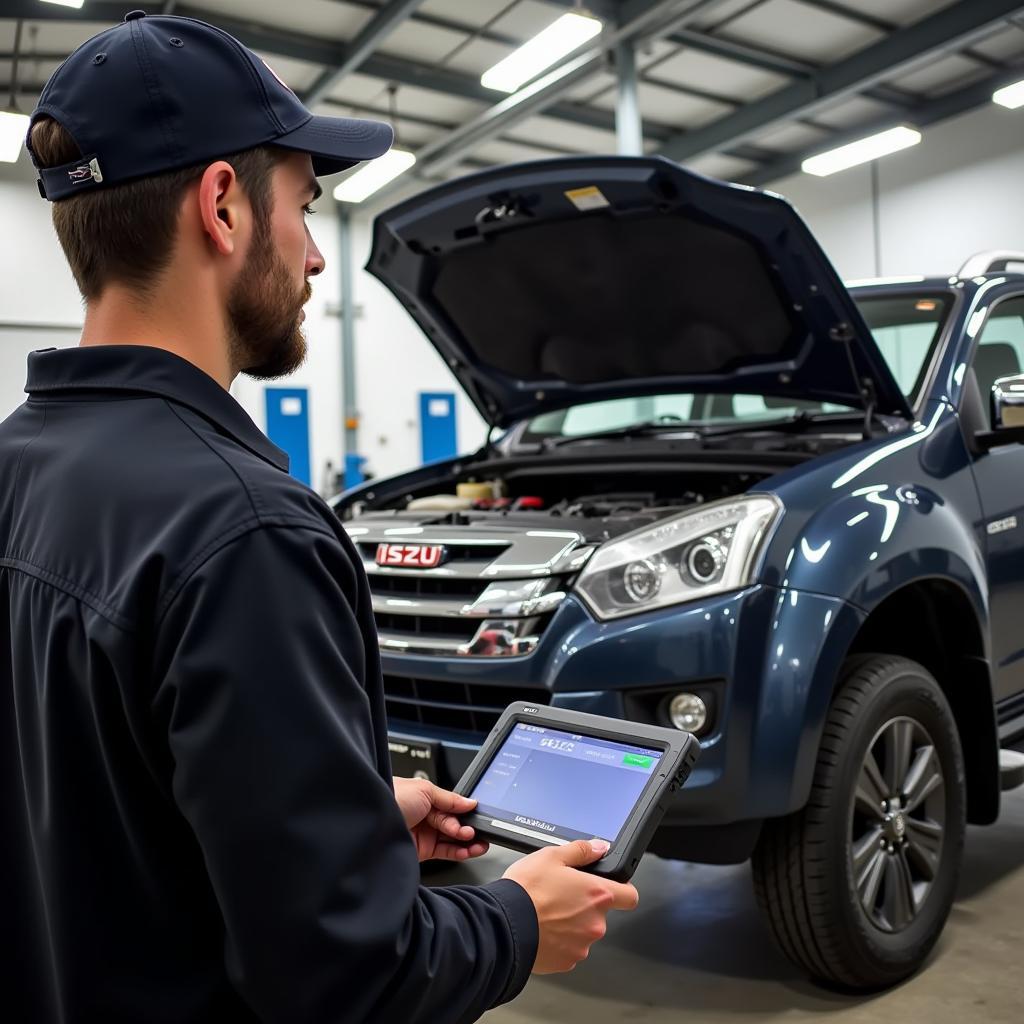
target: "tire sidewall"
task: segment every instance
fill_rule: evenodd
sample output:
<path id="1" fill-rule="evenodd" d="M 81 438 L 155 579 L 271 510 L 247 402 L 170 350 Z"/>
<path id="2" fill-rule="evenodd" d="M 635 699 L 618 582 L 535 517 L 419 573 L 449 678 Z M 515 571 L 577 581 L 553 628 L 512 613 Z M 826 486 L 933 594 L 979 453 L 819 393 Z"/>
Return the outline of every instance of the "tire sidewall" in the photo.
<path id="1" fill-rule="evenodd" d="M 880 675 L 866 705 L 847 731 L 830 785 L 835 798 L 829 803 L 826 854 L 830 869 L 829 888 L 837 897 L 834 908 L 840 919 L 840 931 L 852 939 L 847 955 L 852 957 L 857 974 L 878 977 L 883 985 L 900 979 L 920 964 L 937 940 L 948 916 L 958 883 L 965 829 L 965 775 L 958 733 L 949 705 L 938 684 L 924 668 L 908 661 L 884 659 L 891 664 Z M 896 933 L 885 932 L 872 923 L 862 908 L 853 873 L 850 853 L 852 798 L 867 749 L 885 723 L 900 717 L 915 719 L 927 731 L 934 745 L 944 777 L 946 821 L 938 872 L 922 908 L 908 927 Z M 854 674 L 878 673 L 878 661 L 859 664 Z"/>

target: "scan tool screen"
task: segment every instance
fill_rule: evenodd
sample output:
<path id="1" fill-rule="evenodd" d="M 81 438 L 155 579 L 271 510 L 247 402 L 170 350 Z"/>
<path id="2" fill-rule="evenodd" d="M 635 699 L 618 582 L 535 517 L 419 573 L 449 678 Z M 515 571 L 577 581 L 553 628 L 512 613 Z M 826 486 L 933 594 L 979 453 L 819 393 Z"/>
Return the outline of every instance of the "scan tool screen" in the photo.
<path id="1" fill-rule="evenodd" d="M 483 774 L 470 796 L 478 801 L 477 814 L 492 817 L 491 827 L 544 839 L 559 846 L 577 839 L 599 838 L 614 843 L 663 756 L 661 751 L 517 722 Z"/>

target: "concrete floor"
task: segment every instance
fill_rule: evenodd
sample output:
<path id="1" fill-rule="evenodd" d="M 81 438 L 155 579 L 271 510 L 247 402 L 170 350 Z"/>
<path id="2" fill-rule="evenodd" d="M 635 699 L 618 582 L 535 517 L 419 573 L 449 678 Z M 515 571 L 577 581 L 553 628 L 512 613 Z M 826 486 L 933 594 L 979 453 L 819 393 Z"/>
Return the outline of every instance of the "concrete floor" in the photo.
<path id="1" fill-rule="evenodd" d="M 1002 819 L 994 827 L 970 829 L 959 896 L 941 940 L 924 970 L 896 990 L 860 999 L 830 993 L 807 982 L 775 948 L 758 915 L 747 865 L 725 868 L 688 865 L 647 857 L 634 878 L 642 899 L 638 911 L 612 916 L 607 938 L 592 950 L 590 958 L 570 974 L 532 979 L 518 1000 L 483 1017 L 486 1024 L 529 1024 L 582 1021 L 586 1024 L 753 1021 L 827 1021 L 839 1024 L 873 1024 L 886 1020 L 935 1024 L 1020 1024 L 1024 1019 L 1024 789 L 1004 795 Z M 494 848 L 482 860 L 430 878 L 430 885 L 492 880 L 500 876 L 515 855 Z"/>

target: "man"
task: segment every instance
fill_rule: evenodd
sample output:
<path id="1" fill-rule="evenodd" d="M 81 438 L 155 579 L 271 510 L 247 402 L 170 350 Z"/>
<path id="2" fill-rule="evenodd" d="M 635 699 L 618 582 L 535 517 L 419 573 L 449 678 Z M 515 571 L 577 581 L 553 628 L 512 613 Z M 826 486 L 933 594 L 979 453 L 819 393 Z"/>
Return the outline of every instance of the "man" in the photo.
<path id="1" fill-rule="evenodd" d="M 369 594 L 356 553 L 327 505 L 287 475 L 287 459 L 255 427 L 226 390 L 238 371 L 273 379 L 303 361 L 302 307 L 324 262 L 304 223 L 320 176 L 380 155 L 391 145 L 390 128 L 371 122 L 314 117 L 259 59 L 229 36 L 196 20 L 133 14 L 76 51 L 51 78 L 33 115 L 29 143 L 61 242 L 87 304 L 81 347 L 30 355 L 27 402 L 0 426 L 0 900 L 10 945 L 0 991 L 5 1021 L 48 1022 L 463 1022 L 518 994 L 531 972 L 570 970 L 603 933 L 608 909 L 635 907 L 636 891 L 577 870 L 603 855 L 598 844 L 581 843 L 524 858 L 490 886 L 420 888 L 418 859 L 479 857 L 486 849 L 456 817 L 474 804 L 426 783 L 390 778 L 380 671 Z"/>

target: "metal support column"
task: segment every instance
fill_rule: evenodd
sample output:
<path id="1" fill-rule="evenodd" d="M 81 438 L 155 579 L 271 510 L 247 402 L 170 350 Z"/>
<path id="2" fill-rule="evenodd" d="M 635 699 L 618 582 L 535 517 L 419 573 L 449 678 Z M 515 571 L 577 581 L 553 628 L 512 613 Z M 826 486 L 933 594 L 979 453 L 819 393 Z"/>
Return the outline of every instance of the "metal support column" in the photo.
<path id="1" fill-rule="evenodd" d="M 617 150 L 620 155 L 643 155 L 642 125 L 637 92 L 637 74 L 634 43 L 628 38 L 616 44 L 614 53 L 617 82 L 616 126 Z"/>
<path id="2" fill-rule="evenodd" d="M 358 427 L 355 340 L 355 306 L 353 276 L 352 231 L 350 213 L 343 206 L 339 212 L 340 238 L 342 387 L 343 443 L 343 458 L 358 452 Z"/>

